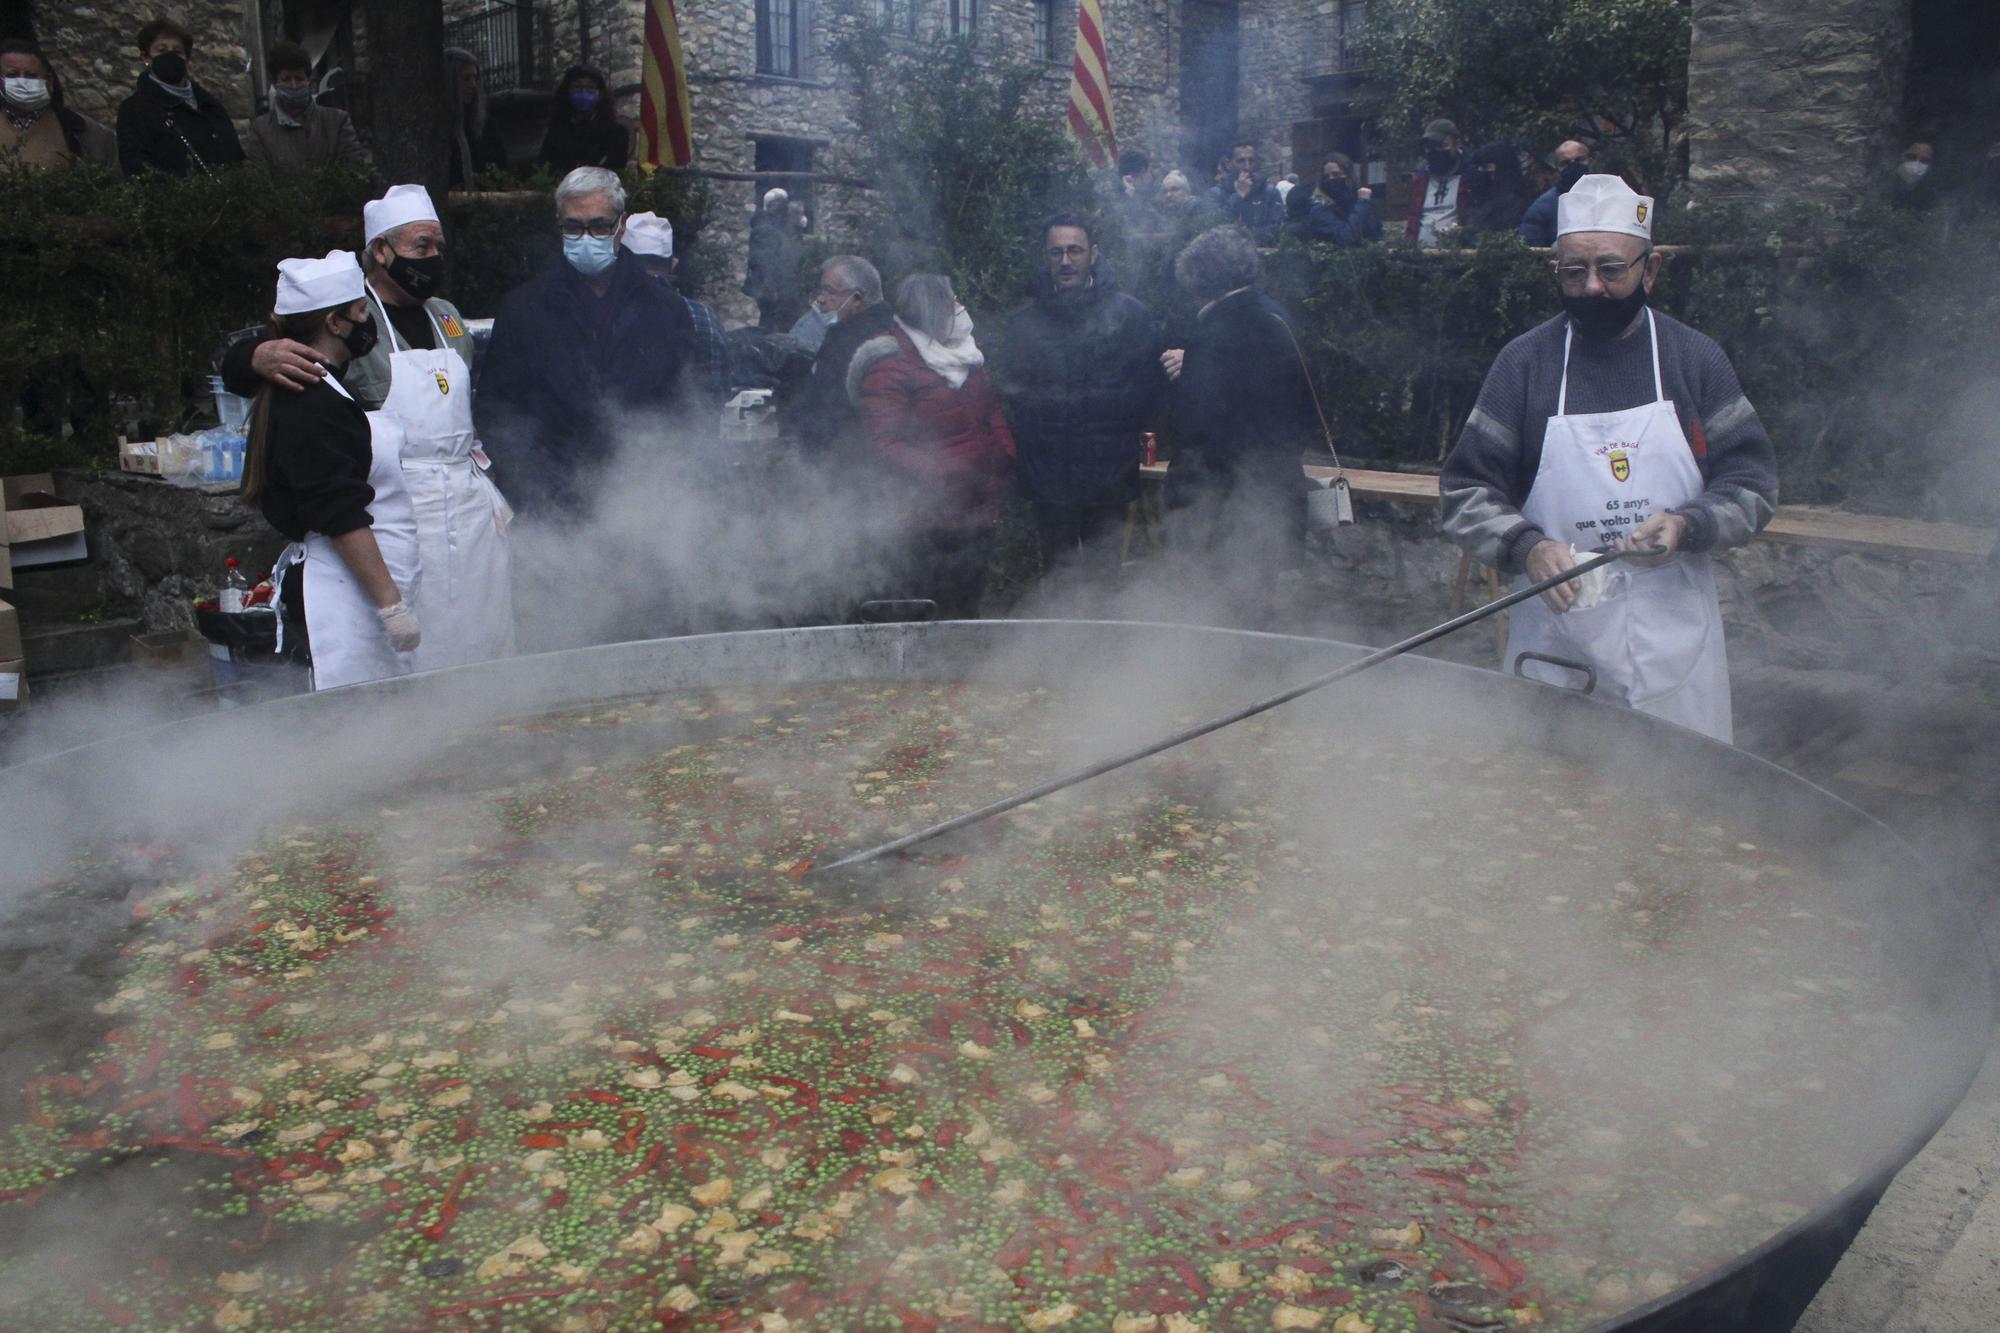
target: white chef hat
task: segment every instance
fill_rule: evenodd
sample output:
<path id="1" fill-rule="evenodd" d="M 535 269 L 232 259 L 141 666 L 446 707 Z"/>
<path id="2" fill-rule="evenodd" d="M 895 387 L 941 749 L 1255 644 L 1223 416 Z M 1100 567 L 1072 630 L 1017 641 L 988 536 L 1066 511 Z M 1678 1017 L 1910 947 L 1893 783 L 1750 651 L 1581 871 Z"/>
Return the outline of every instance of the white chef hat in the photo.
<path id="1" fill-rule="evenodd" d="M 626 219 L 622 246 L 638 255 L 671 258 L 674 254 L 674 235 L 670 220 L 649 211 L 629 215 Z"/>
<path id="2" fill-rule="evenodd" d="M 286 315 L 327 310 L 361 299 L 365 290 L 362 272 L 353 252 L 337 249 L 320 258 L 289 258 L 279 261 L 274 313 Z"/>
<path id="3" fill-rule="evenodd" d="M 1579 232 L 1611 232 L 1651 239 L 1654 200 L 1650 196 L 1639 195 L 1619 177 L 1607 174 L 1589 174 L 1558 199 L 1558 236 Z"/>
<path id="4" fill-rule="evenodd" d="M 419 184 L 401 184 L 390 187 L 382 198 L 364 204 L 364 245 L 368 245 L 392 229 L 416 221 L 440 221 L 427 189 Z"/>

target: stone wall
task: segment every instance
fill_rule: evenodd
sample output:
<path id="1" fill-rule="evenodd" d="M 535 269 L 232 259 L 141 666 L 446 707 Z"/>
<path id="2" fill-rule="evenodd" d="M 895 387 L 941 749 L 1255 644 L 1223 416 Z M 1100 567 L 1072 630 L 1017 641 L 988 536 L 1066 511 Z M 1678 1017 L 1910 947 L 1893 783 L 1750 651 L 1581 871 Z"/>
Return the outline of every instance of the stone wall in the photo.
<path id="1" fill-rule="evenodd" d="M 1258 143 L 1261 169 L 1272 178 L 1297 171 L 1303 179 L 1318 166 L 1292 163 L 1292 124 L 1313 118 L 1308 70 L 1326 62 L 1318 47 L 1330 41 L 1328 26 L 1336 9 L 1335 0 L 1264 0 L 1240 6 L 1239 131 Z"/>
<path id="2" fill-rule="evenodd" d="M 108 125 L 114 124 L 118 105 L 130 94 L 143 67 L 134 43 L 139 29 L 150 19 L 162 17 L 178 22 L 193 35 L 195 48 L 191 66 L 193 78 L 225 104 L 241 125 L 252 114 L 246 39 L 254 30 L 244 0 L 184 0 L 176 4 L 162 4 L 157 0 L 93 0 L 90 4 L 47 3 L 35 5 L 36 30 L 62 81 L 67 105 Z"/>
<path id="3" fill-rule="evenodd" d="M 1799 199 L 1844 208 L 1860 197 L 1871 174 L 1877 173 L 1899 117 L 1910 36 L 1910 0 L 1694 0 L 1688 93 L 1692 188 L 1700 201 L 1760 203 Z"/>

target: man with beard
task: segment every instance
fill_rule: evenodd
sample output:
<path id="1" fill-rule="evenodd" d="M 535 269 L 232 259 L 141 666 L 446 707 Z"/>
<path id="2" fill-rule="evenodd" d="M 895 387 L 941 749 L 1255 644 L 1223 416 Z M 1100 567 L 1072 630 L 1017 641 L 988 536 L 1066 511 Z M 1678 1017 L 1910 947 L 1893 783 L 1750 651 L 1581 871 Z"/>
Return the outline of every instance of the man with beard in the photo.
<path id="1" fill-rule="evenodd" d="M 1218 167 L 1219 181 L 1210 194 L 1210 202 L 1222 221 L 1241 225 L 1251 232 L 1259 244 L 1275 244 L 1284 220 L 1284 198 L 1272 183 L 1257 173 L 1258 153 L 1254 141 L 1244 140 L 1233 145 L 1230 154 Z"/>
<path id="2" fill-rule="evenodd" d="M 1016 444 L 1018 466 L 1032 504 L 1044 568 L 1060 579 L 1079 578 L 1101 590 L 1118 580 L 1121 524 L 1128 505 L 1138 496 L 1143 434 L 1157 411 L 1167 386 L 1160 339 L 1152 314 L 1139 301 L 1116 290 L 1103 268 L 1087 219 L 1064 212 L 1044 224 L 1035 299 L 1010 315 L 996 372 L 1004 407 Z"/>
<path id="3" fill-rule="evenodd" d="M 1552 246 L 1556 239 L 1558 200 L 1589 172 L 1592 154 L 1588 145 L 1576 140 L 1568 140 L 1558 146 L 1553 155 L 1558 174 L 1555 184 L 1536 198 L 1529 206 L 1518 227 L 1518 233 L 1527 244 L 1537 247 Z"/>
<path id="4" fill-rule="evenodd" d="M 1405 237 L 1426 248 L 1457 244 L 1456 233 L 1463 222 L 1467 201 L 1463 187 L 1465 182 L 1462 140 L 1453 121 L 1438 118 L 1425 127 L 1423 139 L 1424 167 L 1413 174 L 1405 228 Z"/>
<path id="5" fill-rule="evenodd" d="M 1497 358 L 1441 477 L 1443 530 L 1473 558 L 1529 582 L 1557 576 L 1594 550 L 1616 545 L 1658 552 L 1553 588 L 1512 611 L 1506 663 L 1519 664 L 1522 653 L 1541 653 L 1594 667 L 1602 694 L 1727 742 L 1733 735 L 1728 672 L 1711 553 L 1746 543 L 1772 518 L 1777 500 L 1777 467 L 1771 443 L 1724 352 L 1711 339 L 1647 307 L 1662 258 L 1651 247 L 1652 202 L 1612 175 L 1586 175 L 1560 201 L 1554 270 L 1565 312 L 1512 341 Z M 1563 671 L 1535 662 L 1525 669 L 1533 677 L 1566 684 Z"/>

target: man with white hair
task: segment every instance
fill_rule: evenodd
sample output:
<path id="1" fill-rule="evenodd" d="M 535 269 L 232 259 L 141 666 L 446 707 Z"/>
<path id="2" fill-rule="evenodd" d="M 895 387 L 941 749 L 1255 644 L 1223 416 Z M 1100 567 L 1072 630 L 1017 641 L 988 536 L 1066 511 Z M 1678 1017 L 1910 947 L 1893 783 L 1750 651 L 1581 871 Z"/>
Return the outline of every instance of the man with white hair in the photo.
<path id="1" fill-rule="evenodd" d="M 799 289 L 803 244 L 801 227 L 786 191 L 775 187 L 764 194 L 761 207 L 751 218 L 747 265 L 742 290 L 757 303 L 760 329 L 779 333 L 790 327 L 805 302 Z"/>
<path id="2" fill-rule="evenodd" d="M 824 458 L 851 458 L 860 450 L 861 438 L 860 416 L 847 394 L 848 371 L 859 348 L 872 339 L 887 335 L 894 322 L 894 310 L 885 302 L 880 274 L 868 260 L 856 255 L 836 255 L 823 262 L 812 305 L 830 324 L 815 355 L 811 374 L 803 388 L 797 414 L 801 439 L 809 450 Z"/>
<path id="3" fill-rule="evenodd" d="M 1506 665 L 1520 665 L 1523 653 L 1539 653 L 1592 667 L 1602 694 L 1727 742 L 1733 736 L 1729 680 L 1711 554 L 1750 541 L 1773 515 L 1779 491 L 1774 450 L 1726 355 L 1713 340 L 1647 306 L 1663 258 L 1651 246 L 1653 202 L 1612 175 L 1584 175 L 1559 201 L 1554 271 L 1565 312 L 1514 340 L 1500 352 L 1441 477 L 1444 531 L 1477 560 L 1533 582 L 1559 574 L 1595 550 L 1620 545 L 1660 552 L 1610 565 L 1608 576 L 1569 581 L 1512 611 Z M 1526 673 L 1553 683 L 1575 683 L 1564 670 L 1533 661 Z"/>
<path id="4" fill-rule="evenodd" d="M 653 280 L 639 256 L 619 246 L 626 227 L 626 194 L 617 174 L 603 167 L 577 167 L 555 189 L 555 220 L 563 257 L 503 298 L 480 372 L 476 411 L 480 433 L 523 517 L 558 523 L 583 517 L 592 509 L 601 472 L 622 441 L 645 440 L 670 428 L 672 414 L 685 403 L 688 374 L 696 359 L 694 325 L 680 294 Z"/>

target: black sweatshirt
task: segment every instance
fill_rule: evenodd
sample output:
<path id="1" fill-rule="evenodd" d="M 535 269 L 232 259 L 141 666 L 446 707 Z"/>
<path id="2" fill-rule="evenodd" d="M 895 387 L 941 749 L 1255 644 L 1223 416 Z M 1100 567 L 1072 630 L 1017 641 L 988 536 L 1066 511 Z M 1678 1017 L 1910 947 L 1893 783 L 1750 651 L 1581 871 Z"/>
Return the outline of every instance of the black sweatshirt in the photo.
<path id="1" fill-rule="evenodd" d="M 311 531 L 333 538 L 372 524 L 369 508 L 375 494 L 367 479 L 372 457 L 370 426 L 365 411 L 323 379 L 296 393 L 274 388 L 270 390 L 269 463 L 260 507 L 268 522 L 291 541 L 301 541 Z"/>

